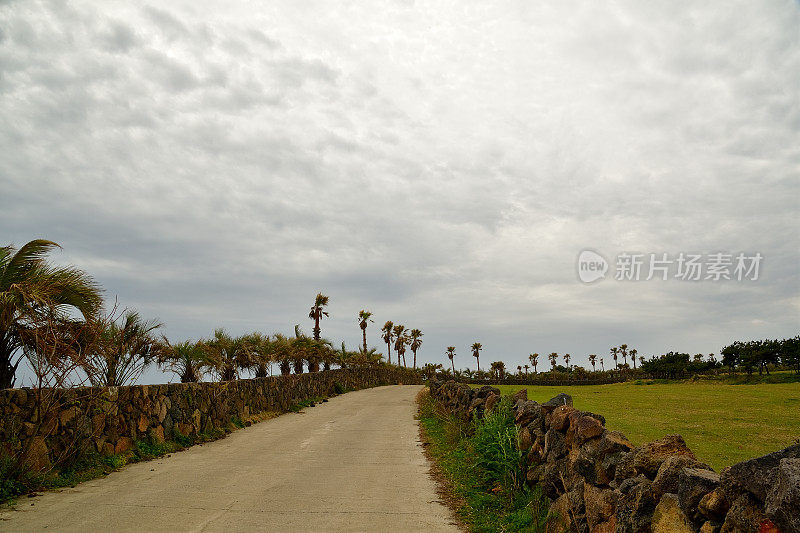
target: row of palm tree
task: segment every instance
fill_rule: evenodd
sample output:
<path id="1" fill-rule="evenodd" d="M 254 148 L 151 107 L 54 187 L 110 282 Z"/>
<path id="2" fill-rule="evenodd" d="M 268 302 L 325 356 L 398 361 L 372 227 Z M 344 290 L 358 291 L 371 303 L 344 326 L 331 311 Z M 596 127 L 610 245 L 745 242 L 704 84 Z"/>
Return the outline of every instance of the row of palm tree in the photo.
<path id="1" fill-rule="evenodd" d="M 406 350 L 409 349 L 413 352 L 413 359 L 412 368 L 417 369 L 417 353 L 423 342 L 421 338 L 424 335 L 421 330 L 415 328 L 410 330 L 400 323 L 396 325 L 391 321 L 386 321 L 381 330 L 383 340 L 387 345 L 387 360 L 390 365 L 392 362 L 392 346 L 397 354 L 397 365 L 408 366 L 405 358 Z M 364 333 L 364 345 L 366 345 L 366 338 Z"/>

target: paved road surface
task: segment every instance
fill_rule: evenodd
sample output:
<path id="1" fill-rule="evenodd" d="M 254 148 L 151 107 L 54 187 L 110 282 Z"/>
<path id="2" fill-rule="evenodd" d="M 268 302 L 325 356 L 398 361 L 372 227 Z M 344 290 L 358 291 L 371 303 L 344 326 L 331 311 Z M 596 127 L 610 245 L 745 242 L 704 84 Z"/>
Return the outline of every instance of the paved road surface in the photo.
<path id="1" fill-rule="evenodd" d="M 458 531 L 448 510 L 438 500 L 418 438 L 418 426 L 413 417 L 418 386 L 390 386 L 348 393 L 297 414 L 288 414 L 235 432 L 227 438 L 152 461 L 132 465 L 110 475 L 58 493 L 46 493 L 33 499 L 21 498 L 15 511 L 0 513 L 0 531 L 336 531 Z"/>

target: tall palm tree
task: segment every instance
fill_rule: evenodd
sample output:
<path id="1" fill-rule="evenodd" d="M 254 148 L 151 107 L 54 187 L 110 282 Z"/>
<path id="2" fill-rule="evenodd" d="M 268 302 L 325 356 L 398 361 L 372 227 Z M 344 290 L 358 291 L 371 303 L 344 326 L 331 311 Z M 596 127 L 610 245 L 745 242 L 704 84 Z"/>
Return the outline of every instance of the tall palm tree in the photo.
<path id="1" fill-rule="evenodd" d="M 196 342 L 186 341 L 176 344 L 170 344 L 168 340 L 163 338 L 163 348 L 158 355 L 158 362 L 161 368 L 177 373 L 182 383 L 198 382 L 208 370 L 216 365 L 216 363 L 209 352 L 203 349 L 202 345 Z"/>
<path id="2" fill-rule="evenodd" d="M 596 372 L 596 366 L 595 368 L 597 357 L 597 355 L 595 354 L 590 354 L 589 356 L 589 360 L 592 366 L 594 372 L 595 370 Z"/>
<path id="3" fill-rule="evenodd" d="M 621 344 L 619 348 L 619 351 L 623 357 L 624 363 L 626 366 L 627 364 L 627 359 L 628 353 L 627 348 L 628 348 L 627 344 Z"/>
<path id="4" fill-rule="evenodd" d="M 604 362 L 603 358 L 600 358 L 601 369 L 604 373 Z"/>
<path id="5" fill-rule="evenodd" d="M 569 353 L 566 353 L 564 356 L 565 363 L 568 368 L 569 368 L 569 364 L 570 358 L 571 358 Z"/>
<path id="6" fill-rule="evenodd" d="M 618 358 L 619 349 L 616 347 L 614 347 L 610 349 L 611 353 L 616 367 L 620 366 L 617 364 Z"/>
<path id="7" fill-rule="evenodd" d="M 539 373 L 538 372 L 538 362 L 539 354 L 537 353 L 533 353 L 529 355 L 529 359 L 534 369 L 535 374 Z"/>
<path id="8" fill-rule="evenodd" d="M 314 324 L 313 334 L 315 340 L 320 340 L 320 321 L 324 315 L 326 317 L 330 315 L 324 311 L 324 307 L 328 305 L 329 297 L 322 294 L 323 293 L 318 293 L 315 299 L 315 304 L 310 308 L 309 318 L 314 320 Z"/>
<path id="9" fill-rule="evenodd" d="M 490 369 L 496 380 L 500 380 L 504 379 L 505 375 L 505 366 L 504 362 L 500 361 L 495 361 L 490 364 Z"/>
<path id="10" fill-rule="evenodd" d="M 393 331 L 393 327 L 394 325 L 392 321 L 386 321 L 382 329 L 383 336 L 382 337 L 384 341 L 387 345 L 387 358 L 388 364 L 391 364 L 391 346 L 394 338 Z"/>
<path id="11" fill-rule="evenodd" d="M 394 326 L 392 333 L 393 333 L 395 340 L 394 346 L 397 354 L 397 365 L 400 366 L 401 362 L 400 358 L 403 357 L 403 366 L 405 366 L 405 357 L 404 359 L 405 348 L 406 344 L 407 346 L 406 329 L 404 325 L 399 324 Z"/>
<path id="12" fill-rule="evenodd" d="M 81 365 L 93 386 L 117 386 L 129 384 L 137 379 L 149 364 L 155 360 L 161 345 L 154 332 L 163 325 L 155 320 L 143 320 L 136 311 L 125 310 L 118 316 L 113 309 L 108 315 L 97 319 L 99 337 L 98 341 L 93 351 L 87 355 L 87 360 Z"/>
<path id="13" fill-rule="evenodd" d="M 525 370 L 526 378 L 528 375 L 529 365 L 525 364 L 527 365 L 523 365 L 523 366 Z"/>
<path id="14" fill-rule="evenodd" d="M 552 370 L 555 370 L 556 364 L 558 358 L 558 354 L 556 352 L 552 352 L 548 357 L 550 361 L 552 366 Z"/>
<path id="15" fill-rule="evenodd" d="M 483 349 L 482 344 L 478 342 L 476 342 L 471 345 L 472 355 L 476 358 L 477 364 L 477 370 L 480 371 L 480 367 L 479 362 L 480 351 Z"/>
<path id="16" fill-rule="evenodd" d="M 635 349 L 631 349 L 629 352 L 632 358 L 634 369 L 636 369 L 636 362 L 638 351 Z"/>
<path id="17" fill-rule="evenodd" d="M 90 276 L 75 267 L 54 267 L 47 263 L 46 256 L 53 248 L 61 248 L 58 244 L 45 240 L 32 240 L 17 250 L 11 246 L 0 247 L 0 390 L 14 386 L 17 369 L 21 358 L 18 354 L 23 345 L 21 334 L 25 329 L 38 326 L 45 322 L 68 322 L 70 311 L 76 310 L 86 319 L 98 312 L 102 305 L 101 289 Z"/>
<path id="18" fill-rule="evenodd" d="M 417 366 L 416 362 L 417 358 L 417 352 L 423 342 L 421 338 L 424 334 L 418 329 L 412 329 L 410 335 L 411 342 L 410 347 L 413 353 L 413 367 L 415 370 Z"/>
<path id="19" fill-rule="evenodd" d="M 359 326 L 362 331 L 363 347 L 363 351 L 367 352 L 367 345 L 366 330 L 369 322 L 374 322 L 374 320 L 371 320 L 372 313 L 369 311 L 361 310 L 358 316 L 358 320 Z"/>
<path id="20" fill-rule="evenodd" d="M 453 374 L 455 377 L 454 359 L 455 353 L 455 349 L 457 349 L 453 346 L 449 346 L 446 350 L 452 366 Z"/>

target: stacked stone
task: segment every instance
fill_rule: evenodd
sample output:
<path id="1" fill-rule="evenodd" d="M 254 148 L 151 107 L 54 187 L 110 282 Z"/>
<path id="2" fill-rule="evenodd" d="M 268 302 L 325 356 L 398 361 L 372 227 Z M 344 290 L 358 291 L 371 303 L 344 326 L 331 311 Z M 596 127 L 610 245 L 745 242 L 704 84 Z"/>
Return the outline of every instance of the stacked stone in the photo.
<path id="1" fill-rule="evenodd" d="M 559 518 L 548 525 L 548 531 L 606 532 L 701 533 L 733 532 L 800 533 L 800 444 L 726 468 L 719 474 L 698 459 L 679 435 L 670 435 L 635 448 L 623 434 L 605 429 L 605 419 L 601 415 L 574 409 L 570 395 L 561 394 L 542 404 L 527 399 L 527 390 L 520 390 L 514 397 L 515 422 L 519 429 L 519 446 L 527 455 L 527 479 L 530 486 L 540 485 L 552 504 L 552 509 Z M 482 389 L 466 392 L 462 385 L 450 382 L 437 385 L 435 396 L 453 411 L 481 414 L 471 403 Z"/>
<path id="2" fill-rule="evenodd" d="M 90 451 L 106 455 L 124 452 L 132 448 L 137 440 L 150 439 L 158 442 L 175 437 L 178 433 L 188 436 L 211 432 L 216 428 L 228 428 L 234 418 L 245 420 L 252 414 L 268 411 L 282 412 L 306 398 L 333 395 L 337 383 L 349 389 L 358 389 L 394 383 L 421 383 L 420 373 L 400 368 L 383 367 L 371 369 L 350 369 L 226 382 L 180 383 L 153 385 L 61 389 L 57 390 L 11 389 L 0 391 L 0 446 L 5 455 L 23 455 L 29 469 L 43 471 L 81 452 Z"/>

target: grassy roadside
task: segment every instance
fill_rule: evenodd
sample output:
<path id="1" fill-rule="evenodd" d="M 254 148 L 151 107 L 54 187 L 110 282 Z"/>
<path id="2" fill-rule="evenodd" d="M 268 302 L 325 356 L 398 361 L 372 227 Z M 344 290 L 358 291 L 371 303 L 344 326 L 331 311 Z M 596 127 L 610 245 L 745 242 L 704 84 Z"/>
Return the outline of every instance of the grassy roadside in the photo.
<path id="1" fill-rule="evenodd" d="M 698 457 L 718 471 L 724 467 L 792 445 L 800 439 L 800 383 L 786 383 L 728 384 L 725 380 L 707 381 L 662 382 L 642 381 L 593 386 L 535 386 L 503 385 L 497 386 L 504 395 L 527 387 L 529 399 L 543 402 L 561 392 L 572 394 L 575 408 L 602 414 L 606 419 L 607 428 L 621 431 L 636 445 L 675 433 L 681 434 Z"/>
<path id="2" fill-rule="evenodd" d="M 443 477 L 444 487 L 445 499 L 461 522 L 463 529 L 478 532 L 514 531 L 537 533 L 544 531 L 548 513 L 546 499 L 539 490 L 529 490 L 522 476 L 523 453 L 517 449 L 517 432 L 513 420 L 509 398 L 505 398 L 492 413 L 479 423 L 468 424 L 438 408 L 426 387 L 417 397 L 419 409 L 418 413 L 423 441 L 427 454 Z"/>

